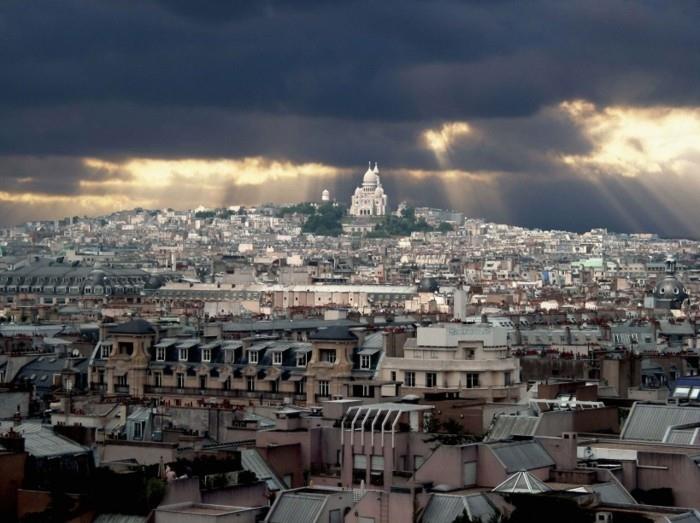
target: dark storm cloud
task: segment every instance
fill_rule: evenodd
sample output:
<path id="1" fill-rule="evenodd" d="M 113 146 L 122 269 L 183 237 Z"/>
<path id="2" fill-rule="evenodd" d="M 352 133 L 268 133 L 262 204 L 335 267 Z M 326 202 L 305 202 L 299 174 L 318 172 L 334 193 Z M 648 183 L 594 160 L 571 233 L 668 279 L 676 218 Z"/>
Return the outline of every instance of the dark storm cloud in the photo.
<path id="1" fill-rule="evenodd" d="M 4 105 L 14 105 L 121 100 L 149 104 L 210 106 L 363 119 L 420 119 L 529 114 L 545 104 L 572 97 L 586 97 L 603 103 L 627 95 L 626 102 L 697 101 L 696 83 L 700 78 L 700 54 L 688 52 L 700 43 L 693 16 L 700 8 L 695 2 L 605 2 L 439 2 L 405 1 L 312 3 L 294 2 L 205 2 L 99 2 L 70 0 L 62 2 L 5 2 L 2 8 L 4 81 L 0 90 Z"/>
<path id="2" fill-rule="evenodd" d="M 392 177 L 391 170 L 440 169 L 436 157 L 420 145 L 422 132 L 446 121 L 467 120 L 476 132 L 446 154 L 449 169 L 505 172 L 498 182 L 502 203 L 499 209 L 472 198 L 470 209 L 485 216 L 525 224 L 582 229 L 595 224 L 627 229 L 645 226 L 659 230 L 638 207 L 630 216 L 605 204 L 605 191 L 627 192 L 640 201 L 656 202 L 658 194 L 636 181 L 604 179 L 597 185 L 576 176 L 558 160 L 562 155 L 583 154 L 593 146 L 577 126 L 550 109 L 565 100 L 581 98 L 603 105 L 700 105 L 700 32 L 696 27 L 700 6 L 697 2 L 483 1 L 360 0 L 344 2 L 247 0 L 243 1 L 183 0 L 96 2 L 89 0 L 39 1 L 9 0 L 0 4 L 0 178 L 8 191 L 78 194 L 80 180 L 109 175 L 86 170 L 79 158 L 235 158 L 255 156 L 362 169 L 365 160 L 378 160 L 389 170 L 385 179 L 396 198 L 443 206 L 452 200 L 439 179 Z M 356 180 L 340 176 L 334 183 L 338 197 L 347 198 Z M 464 180 L 450 192 L 487 190 Z M 265 187 L 250 187 L 244 198 L 264 195 Z M 674 223 L 672 213 L 657 212 Z"/>
<path id="3" fill-rule="evenodd" d="M 0 178 L 3 182 L 0 191 L 6 191 L 16 193 L 32 193 L 63 196 L 81 194 L 82 190 L 80 186 L 80 181 L 99 182 L 118 177 L 123 180 L 129 178 L 128 173 L 113 173 L 98 169 L 87 168 L 80 159 L 72 157 L 53 156 L 47 157 L 23 156 L 6 156 L 0 155 Z"/>

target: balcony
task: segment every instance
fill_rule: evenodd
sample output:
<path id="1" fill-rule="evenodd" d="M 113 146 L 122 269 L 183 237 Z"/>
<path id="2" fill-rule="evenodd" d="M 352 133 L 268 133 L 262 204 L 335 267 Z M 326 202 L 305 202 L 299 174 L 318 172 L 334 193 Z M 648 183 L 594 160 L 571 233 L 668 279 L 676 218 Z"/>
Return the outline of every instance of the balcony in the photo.
<path id="1" fill-rule="evenodd" d="M 258 399 L 283 402 L 285 398 L 289 398 L 294 402 L 305 402 L 306 398 L 306 394 L 295 394 L 280 392 L 258 391 L 250 391 L 235 389 L 231 389 L 227 390 L 223 389 L 201 388 L 184 388 L 161 386 L 162 387 L 150 386 L 146 386 L 144 391 L 148 394 L 169 395 L 194 396 L 201 396 L 225 398 L 237 398 Z"/>
<path id="2" fill-rule="evenodd" d="M 107 389 L 107 385 L 104 383 L 91 383 L 90 385 L 90 389 L 92 392 L 105 393 L 106 393 Z"/>

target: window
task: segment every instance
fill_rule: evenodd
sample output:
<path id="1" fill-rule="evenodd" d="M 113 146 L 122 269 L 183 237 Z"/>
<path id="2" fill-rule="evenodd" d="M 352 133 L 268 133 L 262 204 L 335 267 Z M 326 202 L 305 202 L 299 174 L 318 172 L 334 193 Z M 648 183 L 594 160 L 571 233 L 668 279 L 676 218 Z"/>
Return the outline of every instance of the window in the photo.
<path id="1" fill-rule="evenodd" d="M 249 363 L 253 364 L 257 364 L 259 360 L 258 359 L 258 352 L 256 351 L 248 351 L 248 357 Z"/>
<path id="2" fill-rule="evenodd" d="M 202 389 L 206 389 L 207 387 L 207 375 L 206 375 L 202 374 L 204 375 L 199 375 L 199 388 Z"/>
<path id="3" fill-rule="evenodd" d="M 253 376 L 248 376 L 246 380 L 247 386 L 247 391 L 250 392 L 254 392 L 255 390 L 255 377 Z"/>
<path id="4" fill-rule="evenodd" d="M 360 368 L 363 369 L 370 369 L 371 365 L 371 356 L 367 355 L 361 355 L 360 358 Z"/>
<path id="5" fill-rule="evenodd" d="M 415 372 L 410 371 L 404 373 L 404 385 L 408 387 L 415 387 Z"/>
<path id="6" fill-rule="evenodd" d="M 142 422 L 135 422 L 133 428 L 134 426 L 134 430 L 133 435 L 134 439 L 143 439 L 143 437 L 145 426 L 145 422 L 141 421 Z"/>
<path id="7" fill-rule="evenodd" d="M 283 357 L 282 359 L 283 353 L 281 352 L 275 352 L 274 351 L 272 360 L 274 365 L 281 365 L 282 363 Z"/>
<path id="8" fill-rule="evenodd" d="M 424 462 L 424 457 L 420 455 L 414 455 L 414 471 L 421 467 Z"/>
<path id="9" fill-rule="evenodd" d="M 390 380 L 395 382 L 397 377 L 396 371 L 391 371 L 390 376 Z"/>
<path id="10" fill-rule="evenodd" d="M 467 373 L 466 376 L 466 387 L 469 388 L 478 388 L 479 386 L 479 374 L 477 373 Z"/>
<path id="11" fill-rule="evenodd" d="M 111 347 L 108 345 L 102 345 L 101 348 L 101 357 L 102 359 L 106 359 L 109 357 L 111 350 L 110 351 Z"/>
<path id="12" fill-rule="evenodd" d="M 133 352 L 133 343 L 129 342 L 119 342 L 118 349 L 118 353 L 121 354 L 131 355 Z"/>
<path id="13" fill-rule="evenodd" d="M 210 362 L 211 360 L 211 349 L 202 349 L 202 362 Z"/>
<path id="14" fill-rule="evenodd" d="M 185 348 L 180 348 L 178 352 L 178 355 L 179 361 L 187 361 L 188 359 L 188 350 Z"/>
<path id="15" fill-rule="evenodd" d="M 128 385 L 128 381 L 127 374 L 124 374 L 120 376 L 117 376 L 117 386 L 126 386 Z"/>
<path id="16" fill-rule="evenodd" d="M 689 395 L 691 391 L 691 387 L 676 387 L 674 392 L 673 395 L 674 398 L 688 398 Z"/>
<path id="17" fill-rule="evenodd" d="M 296 382 L 295 387 L 295 393 L 298 394 L 305 394 L 306 390 L 305 386 L 306 382 L 304 378 L 301 380 Z"/>
<path id="18" fill-rule="evenodd" d="M 184 373 L 176 373 L 176 387 L 179 388 L 184 388 L 185 377 Z"/>
<path id="19" fill-rule="evenodd" d="M 159 361 L 165 361 L 165 348 L 163 347 L 157 347 L 156 350 L 156 360 Z"/>
<path id="20" fill-rule="evenodd" d="M 366 385 L 362 385 L 361 394 L 362 397 L 369 397 L 371 396 L 370 392 L 371 392 L 370 386 L 365 384 Z"/>
<path id="21" fill-rule="evenodd" d="M 161 387 L 162 385 L 162 373 L 159 372 L 155 372 L 154 375 L 154 385 L 157 387 Z"/>
<path id="22" fill-rule="evenodd" d="M 322 362 L 331 363 L 335 363 L 336 361 L 336 351 L 334 350 L 323 350 L 323 348 L 320 352 L 320 358 Z"/>
<path id="23" fill-rule="evenodd" d="M 297 367 L 306 367 L 307 363 L 307 354 L 305 353 L 299 353 L 298 355 L 297 353 L 296 361 Z"/>
<path id="24" fill-rule="evenodd" d="M 319 395 L 323 397 L 331 396 L 330 395 L 330 385 L 329 381 L 325 380 L 321 380 L 320 382 L 319 380 Z"/>
<path id="25" fill-rule="evenodd" d="M 231 390 L 231 381 L 232 381 L 230 376 L 228 376 L 224 382 L 223 385 L 223 389 L 226 390 Z"/>
<path id="26" fill-rule="evenodd" d="M 426 375 L 426 387 L 431 388 L 436 387 L 437 383 L 437 378 L 436 373 L 432 372 L 427 372 Z"/>

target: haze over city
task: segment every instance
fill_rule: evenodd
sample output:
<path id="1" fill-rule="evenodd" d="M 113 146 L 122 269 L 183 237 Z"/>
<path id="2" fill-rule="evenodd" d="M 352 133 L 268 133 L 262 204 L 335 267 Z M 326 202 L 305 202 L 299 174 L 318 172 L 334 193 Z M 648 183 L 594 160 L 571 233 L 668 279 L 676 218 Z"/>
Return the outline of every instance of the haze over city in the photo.
<path id="1" fill-rule="evenodd" d="M 0 523 L 700 523 L 700 41 L 698 1 L 543 0 L 3 0 L 0 8 Z"/>
<path id="2" fill-rule="evenodd" d="M 3 80 L 0 84 L 0 222 L 6 225 L 73 214 L 95 215 L 138 206 L 147 208 L 244 205 L 310 200 L 322 185 L 346 200 L 367 159 L 381 161 L 385 185 L 399 202 L 458 209 L 468 215 L 518 225 L 581 231 L 600 226 L 620 231 L 696 237 L 700 122 L 698 7 L 696 2 L 379 2 L 216 2 L 156 1 L 100 3 L 68 0 L 60 2 L 4 2 L 1 7 Z"/>

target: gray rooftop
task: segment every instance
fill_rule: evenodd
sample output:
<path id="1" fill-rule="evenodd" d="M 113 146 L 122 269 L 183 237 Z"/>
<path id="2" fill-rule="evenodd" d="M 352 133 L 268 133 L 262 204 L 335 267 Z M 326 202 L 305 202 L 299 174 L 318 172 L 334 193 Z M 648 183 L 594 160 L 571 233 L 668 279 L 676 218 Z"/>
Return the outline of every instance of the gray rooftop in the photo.
<path id="1" fill-rule="evenodd" d="M 266 520 L 270 523 L 314 523 L 320 515 L 326 502 L 326 495 L 306 492 L 292 491 L 282 494 L 273 506 Z"/>
<path id="2" fill-rule="evenodd" d="M 513 436 L 532 436 L 535 434 L 540 418 L 535 416 L 529 416 L 509 415 L 503 414 L 495 417 L 493 424 L 488 433 L 484 439 L 485 442 L 509 439 Z"/>
<path id="3" fill-rule="evenodd" d="M 594 492 L 598 493 L 602 502 L 606 503 L 621 504 L 637 504 L 637 502 L 627 490 L 622 485 L 615 481 L 610 482 L 590 485 L 590 489 Z"/>
<path id="4" fill-rule="evenodd" d="M 256 449 L 241 449 L 241 463 L 244 469 L 254 472 L 258 480 L 265 481 L 271 491 L 281 491 L 290 487 L 283 484 L 274 472 L 270 468 L 267 463 L 262 457 Z"/>
<path id="5" fill-rule="evenodd" d="M 81 454 L 91 452 L 88 448 L 82 446 L 64 437 L 54 433 L 50 428 L 41 425 L 37 423 L 25 423 L 11 428 L 25 437 L 25 449 L 31 456 L 39 458 L 73 454 Z M 2 431 L 8 430 L 12 425 L 2 425 Z"/>
<path id="6" fill-rule="evenodd" d="M 480 519 L 487 522 L 496 512 L 494 508 L 484 494 L 479 493 L 465 496 L 450 495 L 444 494 L 433 494 L 427 504 L 421 520 L 422 523 L 440 523 L 453 521 L 466 510 L 468 517 L 474 520 Z"/>
<path id="7" fill-rule="evenodd" d="M 668 427 L 691 424 L 700 422 L 700 407 L 644 403 L 635 403 L 629 415 L 621 432 L 620 438 L 624 440 L 637 440 L 662 442 Z"/>
<path id="8" fill-rule="evenodd" d="M 532 440 L 520 441 L 493 443 L 487 444 L 494 453 L 497 458 L 503 465 L 509 474 L 520 471 L 525 471 L 552 466 L 556 463 L 539 442 Z"/>

